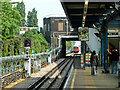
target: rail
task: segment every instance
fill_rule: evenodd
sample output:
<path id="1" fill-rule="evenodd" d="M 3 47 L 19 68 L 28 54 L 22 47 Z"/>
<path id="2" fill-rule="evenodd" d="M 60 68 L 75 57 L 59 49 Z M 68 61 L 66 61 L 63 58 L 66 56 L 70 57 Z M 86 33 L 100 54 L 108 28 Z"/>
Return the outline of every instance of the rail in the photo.
<path id="1" fill-rule="evenodd" d="M 27 55 L 28 54 L 15 56 L 4 57 L 0 58 L 0 78 L 1 76 L 0 81 L 1 82 L 3 83 L 0 83 L 0 87 L 4 87 L 4 86 L 9 84 L 10 83 L 16 81 L 13 79 L 17 79 L 16 78 L 18 79 L 22 77 L 22 76 L 18 75 L 19 74 L 23 75 L 25 77 L 23 74 L 24 74 L 25 70 L 24 63 L 25 65 L 25 59 L 26 55 L 29 56 L 31 60 L 31 73 L 37 72 L 38 71 L 43 67 L 51 63 L 52 62 L 54 62 L 56 57 L 57 57 L 58 53 L 58 52 L 60 49 L 59 47 L 55 49 L 50 51 L 51 52 L 47 52 L 35 54 L 29 54 Z M 14 76 L 14 78 L 13 77 L 11 81 L 10 78 L 13 76 Z M 48 60 L 48 58 L 51 58 L 51 61 Z M 18 76 L 20 77 L 17 77 Z"/>
<path id="2" fill-rule="evenodd" d="M 55 67 L 45 75 L 42 77 L 37 81 L 31 85 L 29 86 L 27 90 L 37 90 L 41 88 L 49 89 L 50 88 L 53 86 L 53 82 L 54 83 L 59 80 L 56 79 L 60 79 L 57 77 L 62 76 L 61 80 L 62 78 L 62 81 L 65 81 L 66 76 L 70 69 L 73 61 L 72 62 L 71 58 L 67 58 L 65 59 L 61 62 Z M 59 88 L 62 87 L 62 83 L 64 82 L 59 82 Z M 58 87 L 58 82 L 57 85 Z"/>

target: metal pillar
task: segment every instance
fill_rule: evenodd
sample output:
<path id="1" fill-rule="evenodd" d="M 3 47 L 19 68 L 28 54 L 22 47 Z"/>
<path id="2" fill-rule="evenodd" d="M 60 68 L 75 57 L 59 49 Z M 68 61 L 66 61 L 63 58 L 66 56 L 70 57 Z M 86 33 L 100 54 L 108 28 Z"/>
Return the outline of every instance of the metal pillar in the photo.
<path id="1" fill-rule="evenodd" d="M 119 40 L 118 44 L 119 42 L 119 57 L 118 70 L 118 86 L 120 89 L 120 39 L 117 40 Z M 120 37 L 120 32 L 118 34 Z"/>
<path id="2" fill-rule="evenodd" d="M 83 69 L 85 69 L 85 62 L 86 50 L 86 42 L 84 41 L 80 42 L 82 43 L 82 47 L 81 48 L 82 52 L 81 52 L 83 55 Z"/>
<path id="3" fill-rule="evenodd" d="M 25 47 L 26 51 L 25 63 L 24 67 L 25 65 L 25 70 L 28 72 L 24 75 L 28 78 L 29 78 L 31 74 L 31 60 L 29 56 L 29 51 L 30 47 Z"/>
<path id="4" fill-rule="evenodd" d="M 105 33 L 104 38 L 104 59 L 105 63 L 104 63 L 105 65 L 104 70 L 105 68 L 105 73 L 108 69 L 108 58 L 107 53 L 108 45 L 107 32 L 107 30 L 108 32 L 107 27 L 105 27 L 105 30 L 104 35 Z"/>
<path id="5" fill-rule="evenodd" d="M 101 35 L 101 66 L 105 65 L 104 64 L 104 54 L 103 41 L 103 35 Z"/>
<path id="6" fill-rule="evenodd" d="M 66 56 L 66 44 L 65 39 L 62 38 L 61 40 L 62 44 L 62 48 L 60 53 L 60 57 L 65 58 Z"/>
<path id="7" fill-rule="evenodd" d="M 104 23 L 103 21 L 102 27 L 103 41 L 103 46 L 104 60 L 104 69 L 106 74 L 108 71 L 108 59 L 107 55 L 108 43 L 107 35 L 108 29 L 107 31 L 108 28 L 105 21 Z"/>
<path id="8" fill-rule="evenodd" d="M 61 38 L 59 34 L 59 47 L 61 47 Z"/>
<path id="9" fill-rule="evenodd" d="M 51 54 L 49 54 L 48 57 L 48 64 L 51 64 Z"/>

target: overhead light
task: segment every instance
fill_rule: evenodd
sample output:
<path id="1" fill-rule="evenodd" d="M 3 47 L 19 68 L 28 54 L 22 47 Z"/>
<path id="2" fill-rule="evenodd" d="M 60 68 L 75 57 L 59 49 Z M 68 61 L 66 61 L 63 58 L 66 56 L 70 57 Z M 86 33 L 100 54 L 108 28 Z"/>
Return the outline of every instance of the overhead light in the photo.
<path id="1" fill-rule="evenodd" d="M 114 11 L 111 11 L 111 13 L 114 13 Z"/>
<path id="2" fill-rule="evenodd" d="M 105 16 L 104 19 L 107 19 Z"/>
<path id="3" fill-rule="evenodd" d="M 86 0 L 85 3 L 85 5 L 88 5 L 88 0 Z"/>
<path id="4" fill-rule="evenodd" d="M 85 0 L 84 8 L 83 13 L 82 26 L 83 28 L 85 25 L 86 16 L 87 12 L 88 6 L 88 1 L 90 0 Z"/>
<path id="5" fill-rule="evenodd" d="M 94 29 L 96 27 L 94 23 L 93 25 Z"/>
<path id="6" fill-rule="evenodd" d="M 84 25 L 86 24 L 82 24 L 82 27 L 86 26 Z"/>
<path id="7" fill-rule="evenodd" d="M 85 21 L 83 21 L 82 24 L 85 24 Z"/>
<path id="8" fill-rule="evenodd" d="M 83 16 L 83 20 L 85 20 L 86 16 Z"/>

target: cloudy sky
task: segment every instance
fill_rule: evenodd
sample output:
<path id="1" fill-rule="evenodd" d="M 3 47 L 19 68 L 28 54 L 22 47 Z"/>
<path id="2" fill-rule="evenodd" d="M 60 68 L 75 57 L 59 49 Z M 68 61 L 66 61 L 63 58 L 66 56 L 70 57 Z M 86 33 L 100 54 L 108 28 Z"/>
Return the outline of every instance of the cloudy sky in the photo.
<path id="1" fill-rule="evenodd" d="M 57 16 L 65 16 L 64 11 L 61 4 L 59 0 L 23 0 L 24 3 L 25 3 L 26 13 L 26 18 L 27 16 L 28 11 L 31 11 L 34 7 L 37 11 L 38 13 L 37 17 L 38 15 L 38 25 L 41 27 L 43 27 L 43 19 L 44 17 Z M 12 0 L 12 2 L 21 2 L 22 0 Z"/>

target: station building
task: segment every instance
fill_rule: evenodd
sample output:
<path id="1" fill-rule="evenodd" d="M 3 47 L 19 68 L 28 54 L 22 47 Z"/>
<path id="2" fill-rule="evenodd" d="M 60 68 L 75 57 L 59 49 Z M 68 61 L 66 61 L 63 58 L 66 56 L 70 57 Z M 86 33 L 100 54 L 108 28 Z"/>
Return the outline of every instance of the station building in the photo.
<path id="1" fill-rule="evenodd" d="M 43 25 L 43 31 L 42 31 L 44 35 L 44 36 L 48 42 L 49 44 L 50 42 L 51 46 L 50 44 L 51 48 L 55 48 L 59 46 L 59 36 L 62 35 L 60 36 L 64 35 L 63 36 L 67 35 L 71 35 L 70 34 L 72 31 L 72 29 L 69 23 L 68 22 L 67 18 L 65 17 L 48 17 L 43 19 L 43 23 L 44 27 Z"/>

